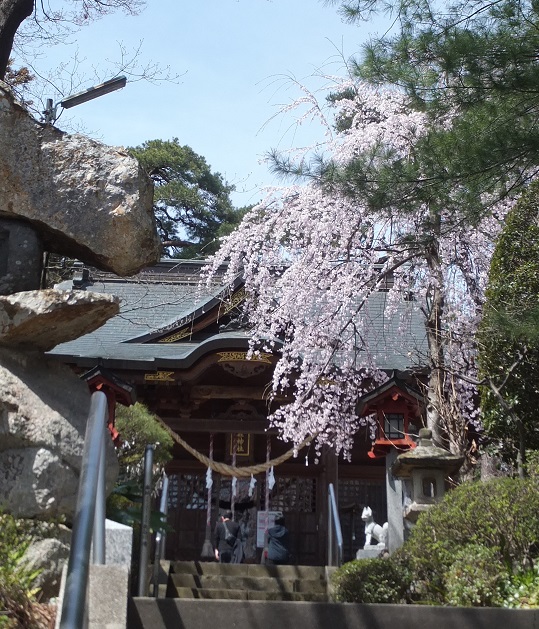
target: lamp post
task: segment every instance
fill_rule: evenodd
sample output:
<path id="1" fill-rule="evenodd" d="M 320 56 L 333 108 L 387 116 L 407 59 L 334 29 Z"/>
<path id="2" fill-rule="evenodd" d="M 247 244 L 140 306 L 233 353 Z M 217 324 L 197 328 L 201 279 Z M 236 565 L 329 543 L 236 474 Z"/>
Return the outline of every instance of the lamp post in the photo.
<path id="1" fill-rule="evenodd" d="M 111 92 L 125 87 L 127 80 L 125 76 L 120 76 L 73 95 L 67 97 L 63 99 L 58 103 L 53 105 L 53 99 L 47 99 L 42 121 L 46 124 L 53 124 L 57 118 L 57 110 L 60 105 L 64 110 L 94 99 Z"/>

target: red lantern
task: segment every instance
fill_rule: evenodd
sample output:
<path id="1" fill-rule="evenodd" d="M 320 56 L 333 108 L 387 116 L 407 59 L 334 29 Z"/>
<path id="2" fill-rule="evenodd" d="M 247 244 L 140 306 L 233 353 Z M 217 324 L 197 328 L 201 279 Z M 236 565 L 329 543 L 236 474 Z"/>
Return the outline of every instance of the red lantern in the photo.
<path id="1" fill-rule="evenodd" d="M 410 386 L 394 377 L 362 398 L 360 410 L 361 416 L 375 415 L 377 424 L 376 429 L 376 437 L 372 448 L 368 455 L 372 458 L 384 457 L 393 448 L 404 451 L 415 447 L 414 434 L 422 426 L 421 411 L 422 395 Z"/>

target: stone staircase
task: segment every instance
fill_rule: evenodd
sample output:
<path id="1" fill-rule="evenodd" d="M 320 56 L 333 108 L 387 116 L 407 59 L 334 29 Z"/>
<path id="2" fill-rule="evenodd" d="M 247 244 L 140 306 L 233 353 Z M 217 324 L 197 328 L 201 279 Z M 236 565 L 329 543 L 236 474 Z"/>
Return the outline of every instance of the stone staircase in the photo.
<path id="1" fill-rule="evenodd" d="M 127 629 L 213 629 L 220 625 L 237 629 L 357 629 L 429 629 L 433 627 L 437 629 L 476 629 L 480 628 L 499 629 L 526 629 L 539 628 L 539 609 L 514 610 L 495 608 L 476 608 L 440 607 L 424 605 L 372 605 L 328 602 L 326 587 L 326 571 L 325 567 L 240 565 L 194 562 L 164 562 L 159 578 L 161 598 L 129 598 Z"/>
<path id="2" fill-rule="evenodd" d="M 308 566 L 270 566 L 255 564 L 221 564 L 214 562 L 172 562 L 166 590 L 166 598 L 259 601 L 283 601 L 324 602 L 328 601 L 326 572 L 324 567 Z"/>

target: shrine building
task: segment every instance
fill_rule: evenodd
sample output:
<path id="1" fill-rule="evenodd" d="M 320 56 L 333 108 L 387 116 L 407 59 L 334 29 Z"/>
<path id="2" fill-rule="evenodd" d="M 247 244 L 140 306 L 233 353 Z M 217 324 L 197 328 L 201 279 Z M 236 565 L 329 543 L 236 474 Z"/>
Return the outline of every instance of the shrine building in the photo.
<path id="1" fill-rule="evenodd" d="M 365 541 L 360 515 L 364 506 L 370 506 L 378 523 L 387 520 L 386 501 L 385 454 L 394 446 L 403 451 L 414 446 L 413 437 L 422 425 L 422 395 L 417 383 L 422 377 L 415 358 L 425 351 L 425 332 L 419 317 L 410 318 L 404 350 L 398 312 L 389 322 L 383 313 L 387 291 L 374 292 L 363 312 L 377 341 L 377 367 L 388 373 L 388 380 L 361 399 L 359 413 L 377 418 L 377 434 L 373 443 L 369 429 L 362 429 L 356 434 L 350 462 L 341 460 L 326 446 L 319 461 L 315 463 L 314 447 L 304 446 L 296 457 L 291 455 L 292 444 L 284 443 L 268 424 L 268 413 L 290 400 L 283 396 L 268 402 L 267 394 L 278 355 L 265 352 L 248 359 L 249 338 L 240 312 L 245 290 L 240 277 L 230 286 L 222 285 L 223 268 L 211 287 L 200 288 L 199 281 L 205 261 L 165 260 L 129 279 L 81 267 L 72 280 L 57 287 L 66 290 L 75 289 L 117 295 L 120 299 L 120 313 L 95 332 L 56 347 L 50 354 L 70 366 L 94 388 L 101 387 L 109 399 L 110 427 L 114 437 L 114 404 L 142 402 L 178 436 L 167 471 L 170 483 L 168 520 L 174 532 L 167 534 L 166 555 L 168 559 L 200 560 L 208 525 L 212 530 L 220 509 L 232 508 L 247 535 L 246 561 L 259 562 L 261 553 L 259 511 L 283 512 L 290 535 L 294 564 L 323 566 L 327 560 L 328 511 L 328 483 L 335 486 L 344 541 L 344 561 L 351 560 Z M 223 467 L 224 473 L 213 471 L 211 491 L 206 488 L 207 458 Z M 227 473 L 230 466 L 255 468 L 253 475 L 235 478 Z"/>

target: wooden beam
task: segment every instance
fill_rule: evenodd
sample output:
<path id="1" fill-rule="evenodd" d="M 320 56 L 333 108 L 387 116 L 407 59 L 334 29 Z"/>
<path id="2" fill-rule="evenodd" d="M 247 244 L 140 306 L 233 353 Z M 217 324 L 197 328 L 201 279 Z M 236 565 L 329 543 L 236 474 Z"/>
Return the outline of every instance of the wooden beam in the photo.
<path id="1" fill-rule="evenodd" d="M 229 419 L 225 420 L 213 419 L 193 419 L 183 420 L 180 418 L 162 418 L 165 423 L 172 429 L 178 433 L 185 432 L 220 433 L 240 433 L 263 434 L 269 432 L 274 433 L 274 430 L 268 430 L 268 422 L 265 420 L 243 420 Z"/>
<path id="2" fill-rule="evenodd" d="M 269 392 L 269 388 L 263 387 L 257 387 L 235 386 L 228 387 L 224 386 L 201 385 L 197 386 L 193 386 L 191 390 L 191 399 L 201 399 L 205 400 L 212 399 L 232 399 L 267 400 Z M 280 395 L 273 398 L 277 401 L 284 401 L 291 398 Z"/>

